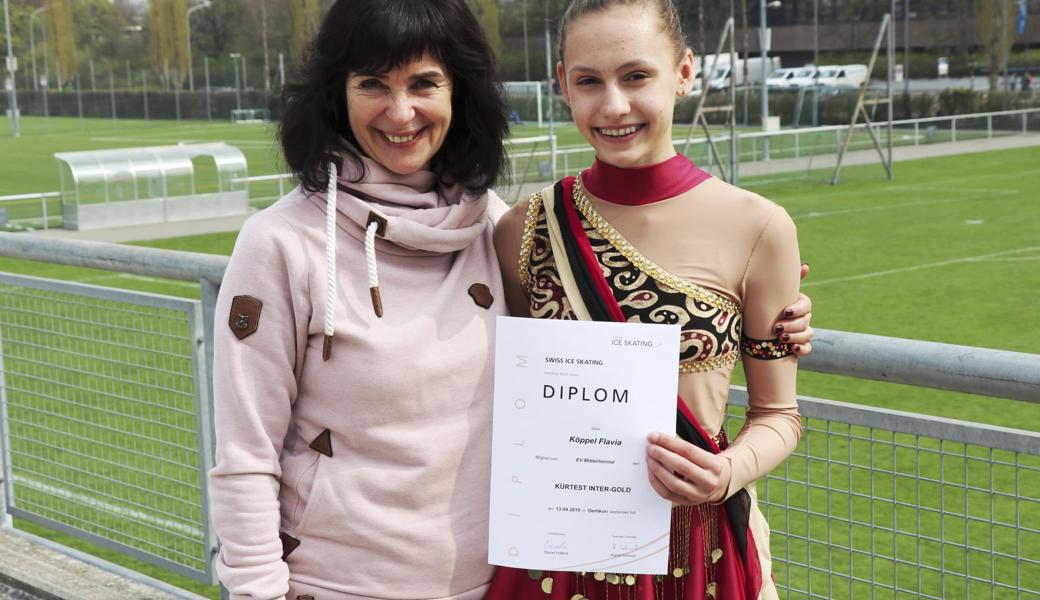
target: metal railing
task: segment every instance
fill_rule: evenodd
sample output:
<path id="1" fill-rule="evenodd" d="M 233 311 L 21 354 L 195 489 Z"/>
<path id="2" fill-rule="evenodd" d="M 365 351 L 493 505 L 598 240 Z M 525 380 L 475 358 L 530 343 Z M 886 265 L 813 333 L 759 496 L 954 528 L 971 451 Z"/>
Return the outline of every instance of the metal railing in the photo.
<path id="1" fill-rule="evenodd" d="M 208 521 L 205 481 L 212 454 L 201 303 L 197 301 L 39 278 L 0 273 L 0 371 L 4 379 L 0 392 L 0 437 L 4 438 L 7 513 L 152 562 L 185 575 L 211 578 L 211 554 L 217 543 Z"/>
<path id="2" fill-rule="evenodd" d="M 952 142 L 1040 132 L 1040 108 L 943 116 L 893 121 L 894 135 L 893 146 L 913 146 L 948 141 Z M 776 131 L 739 131 L 734 139 L 718 125 L 719 135 L 713 135 L 713 139 L 723 157 L 727 155 L 730 142 L 737 143 L 737 163 L 756 163 L 764 160 L 765 148 L 764 140 L 769 140 L 769 160 L 785 159 L 809 159 L 826 155 L 836 155 L 844 133 L 848 131 L 848 125 L 830 125 L 807 128 L 795 128 Z M 572 174 L 571 161 L 584 166 L 592 163 L 595 151 L 586 144 L 558 148 L 555 153 L 540 151 L 531 153 L 531 159 L 549 160 L 558 165 L 561 173 Z M 688 156 L 700 165 L 709 165 L 711 161 L 706 137 L 691 137 L 692 151 Z M 865 123 L 858 123 L 855 127 L 856 134 L 850 142 L 850 150 L 873 148 Z M 526 181 L 536 174 L 526 171 L 513 181 Z M 686 144 L 686 138 L 675 138 L 672 144 L 678 148 Z M 887 122 L 876 122 L 873 126 L 876 130 L 887 126 Z M 790 170 L 798 170 L 800 166 L 792 166 Z"/>
<path id="3" fill-rule="evenodd" d="M 892 121 L 896 131 L 893 146 L 919 145 L 947 141 L 952 142 L 1040 132 L 1040 108 L 943 116 Z M 837 155 L 847 124 L 769 131 L 740 131 L 734 140 L 727 133 L 712 137 L 723 155 L 728 154 L 728 144 L 737 143 L 737 173 L 741 163 L 759 163 L 764 153 L 763 140 L 770 140 L 769 158 L 774 164 L 780 159 L 805 159 L 803 164 L 788 165 L 789 170 L 796 171 L 811 166 L 814 158 Z M 498 190 L 516 202 L 524 189 L 524 184 L 543 184 L 554 180 L 557 174 L 572 174 L 572 162 L 576 167 L 592 164 L 594 150 L 587 144 L 559 147 L 557 135 L 547 135 L 508 140 L 506 188 Z M 47 228 L 54 225 L 50 220 L 61 216 L 61 210 L 51 211 L 47 203 L 61 196 L 57 191 L 0 196 L 0 209 L 8 209 L 8 222 L 14 225 Z M 251 203 L 254 207 L 263 207 L 288 193 L 293 177 L 289 172 L 232 179 L 233 183 L 247 183 Z M 692 137 L 689 157 L 705 167 L 711 163 L 706 137 Z M 872 147 L 866 124 L 858 123 L 849 146 L 854 150 Z M 672 144 L 678 147 L 686 144 L 686 138 L 675 138 Z M 873 125 L 877 129 L 888 123 L 880 122 Z"/>
<path id="4" fill-rule="evenodd" d="M 1040 593 L 1040 433 L 819 399 L 800 397 L 806 432 L 794 455 L 758 484 L 759 502 L 772 528 L 773 573 L 785 598 L 856 598 L 882 596 L 1025 598 Z M 130 334 L 140 323 L 84 318 L 85 308 L 100 292 L 70 284 L 61 286 L 62 297 L 51 320 L 71 322 L 43 340 L 32 326 L 0 309 L 2 403 L 6 408 L 4 443 L 6 508 L 0 500 L 0 516 L 13 513 L 62 525 L 64 530 L 95 541 L 108 535 L 107 545 L 169 567 L 171 552 L 183 538 L 215 551 L 206 523 L 205 495 L 200 481 L 184 476 L 181 483 L 203 506 L 188 516 L 157 499 L 120 504 L 136 486 L 155 491 L 163 486 L 141 486 L 140 479 L 110 482 L 119 491 L 76 487 L 55 476 L 45 489 L 24 484 L 25 462 L 38 451 L 80 460 L 96 432 L 92 416 L 105 395 L 87 382 L 98 378 L 97 369 L 115 369 L 112 382 L 125 382 L 131 361 L 114 352 L 105 360 L 83 358 L 78 345 L 102 342 L 125 353 L 156 352 L 151 336 Z M 1040 402 L 1040 356 L 818 329 L 813 354 L 799 363 L 806 370 Z M 189 340 L 198 335 L 198 313 L 202 315 L 202 339 L 195 338 L 195 387 L 200 412 L 193 421 L 183 413 L 187 396 L 158 396 L 146 402 L 148 423 L 187 418 L 196 428 L 182 427 L 185 439 L 206 439 L 210 425 L 208 408 L 214 302 L 227 257 L 0 233 L 0 256 L 200 282 L 202 301 L 184 305 L 195 321 L 179 326 Z M 11 371 L 20 364 L 45 371 L 81 394 L 68 408 L 80 412 L 61 426 L 37 424 L 35 437 L 21 432 L 42 409 L 51 420 L 51 408 L 33 409 L 33 392 L 52 403 L 51 381 L 35 393 Z M 173 466 L 163 444 L 134 440 L 133 469 L 154 472 L 140 477 L 165 477 Z M 204 443 L 172 445 L 184 453 L 178 469 L 193 457 L 198 474 L 208 466 L 210 448 Z M 125 542 L 120 527 L 171 534 L 149 549 Z M 73 506 L 70 493 L 90 497 L 89 510 L 75 510 L 76 521 L 65 525 L 54 505 Z M 738 431 L 747 394 L 736 386 L 731 393 L 730 431 Z M 211 571 L 177 567 L 204 582 L 213 580 Z M 120 296 L 120 301 L 154 306 L 156 301 Z M 147 321 L 152 309 L 128 309 Z M 170 366 L 151 367 L 156 374 L 177 371 Z M 138 401 L 132 394 L 122 393 L 126 407 Z M 34 493 L 41 499 L 35 506 L 23 502 Z M 40 369 L 43 353 L 53 367 Z M 107 441 L 106 449 L 123 448 Z"/>
<path id="5" fill-rule="evenodd" d="M 0 197 L 0 207 L 5 211 L 6 223 L 1 224 L 40 223 L 40 228 L 45 230 L 49 229 L 52 215 L 48 205 L 48 199 L 60 198 L 61 193 L 57 191 L 10 195 Z M 53 216 L 62 217 L 60 207 Z M 36 206 L 39 207 L 39 213 L 34 215 Z M 27 213 L 27 217 L 20 213 Z M 15 211 L 12 216 L 11 211 Z M 37 205 L 35 201 L 39 201 Z"/>

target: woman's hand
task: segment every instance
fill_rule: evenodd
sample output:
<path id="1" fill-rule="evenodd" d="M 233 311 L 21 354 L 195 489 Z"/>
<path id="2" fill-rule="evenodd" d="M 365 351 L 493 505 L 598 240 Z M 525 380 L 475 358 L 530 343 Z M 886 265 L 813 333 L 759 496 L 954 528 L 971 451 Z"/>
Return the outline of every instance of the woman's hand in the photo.
<path id="1" fill-rule="evenodd" d="M 659 433 L 652 433 L 648 436 L 647 459 L 649 481 L 654 490 L 663 498 L 682 505 L 695 505 L 710 501 L 722 500 L 723 490 L 729 483 L 728 478 L 723 475 L 728 473 L 726 459 L 721 456 L 709 453 L 677 437 Z"/>
<path id="2" fill-rule="evenodd" d="M 781 342 L 791 344 L 796 355 L 803 356 L 810 354 L 812 350 L 813 331 L 810 326 L 812 306 L 812 300 L 801 291 L 796 301 L 784 309 L 779 320 L 774 324 L 773 331 Z M 800 276 L 802 280 L 808 275 L 809 269 L 808 263 L 802 263 Z"/>

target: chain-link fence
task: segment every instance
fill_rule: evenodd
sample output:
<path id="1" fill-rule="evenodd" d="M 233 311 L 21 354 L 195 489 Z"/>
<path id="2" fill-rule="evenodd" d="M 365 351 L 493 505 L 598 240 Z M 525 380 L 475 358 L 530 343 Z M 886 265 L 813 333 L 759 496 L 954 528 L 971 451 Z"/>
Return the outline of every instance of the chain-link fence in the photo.
<path id="1" fill-rule="evenodd" d="M 0 402 L 8 513 L 85 539 L 205 581 L 211 581 L 210 561 L 214 546 L 207 519 L 204 479 L 210 456 L 202 310 L 199 302 L 0 273 Z"/>
<path id="2" fill-rule="evenodd" d="M 216 544 L 208 525 L 203 477 L 211 462 L 207 369 L 216 287 L 227 258 L 133 247 L 0 234 L 0 255 L 202 282 L 202 303 L 15 276 L 0 276 L 0 397 L 7 513 L 50 526 L 203 580 L 212 580 L 208 565 Z M 1040 591 L 1040 433 L 811 398 L 799 398 L 806 432 L 794 455 L 758 484 L 759 503 L 772 528 L 773 573 L 783 598 L 1037 598 Z M 1040 356 L 821 330 L 816 332 L 816 351 L 800 365 L 810 370 L 1040 402 Z M 742 388 L 733 388 L 727 429 L 738 432 L 747 396 Z"/>
<path id="3" fill-rule="evenodd" d="M 1010 598 L 1040 597 L 1040 434 L 811 398 L 798 399 L 805 430 L 797 451 L 758 485 L 759 503 L 770 525 L 774 575 L 783 598 Z M 731 396 L 728 429 L 738 432 L 747 400 L 746 392 L 735 388 Z"/>

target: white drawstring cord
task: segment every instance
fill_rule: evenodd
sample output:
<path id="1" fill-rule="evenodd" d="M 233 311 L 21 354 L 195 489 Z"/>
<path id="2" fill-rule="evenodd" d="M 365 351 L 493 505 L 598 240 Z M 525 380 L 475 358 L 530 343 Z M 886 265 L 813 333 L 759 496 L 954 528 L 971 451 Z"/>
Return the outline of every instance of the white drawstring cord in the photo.
<path id="1" fill-rule="evenodd" d="M 367 226 L 365 238 L 365 249 L 368 279 L 373 307 L 376 316 L 381 318 L 383 314 L 379 285 L 375 251 L 375 240 L 377 232 L 379 228 L 379 222 L 372 220 Z"/>
<path id="2" fill-rule="evenodd" d="M 326 199 L 325 244 L 326 279 L 327 289 L 325 304 L 324 329 L 323 360 L 327 361 L 331 356 L 331 350 L 334 333 L 335 310 L 337 297 L 336 278 L 336 222 L 337 172 L 335 163 L 330 160 L 328 167 L 328 183 Z"/>

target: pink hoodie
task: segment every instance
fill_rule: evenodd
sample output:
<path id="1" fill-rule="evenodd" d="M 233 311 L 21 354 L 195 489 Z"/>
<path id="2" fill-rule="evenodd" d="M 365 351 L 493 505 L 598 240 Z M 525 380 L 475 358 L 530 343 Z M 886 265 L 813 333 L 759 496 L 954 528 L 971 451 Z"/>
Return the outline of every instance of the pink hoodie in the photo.
<path id="1" fill-rule="evenodd" d="M 353 172 L 340 177 L 337 207 L 335 237 L 335 334 L 329 361 L 322 360 L 323 320 L 326 311 L 325 196 L 295 190 L 248 221 L 239 236 L 217 302 L 214 380 L 218 460 L 209 477 L 213 521 L 223 544 L 216 567 L 234 599 L 349 600 L 378 598 L 467 600 L 482 598 L 493 571 L 486 559 L 494 318 L 507 310 L 492 238 L 493 224 L 507 207 L 493 193 L 477 198 L 435 183 L 434 174 L 424 171 L 401 178 L 367 159 L 365 180 L 352 184 Z M 374 246 L 385 316 L 377 318 L 370 300 L 363 238 L 370 210 L 387 219 L 386 231 Z"/>

